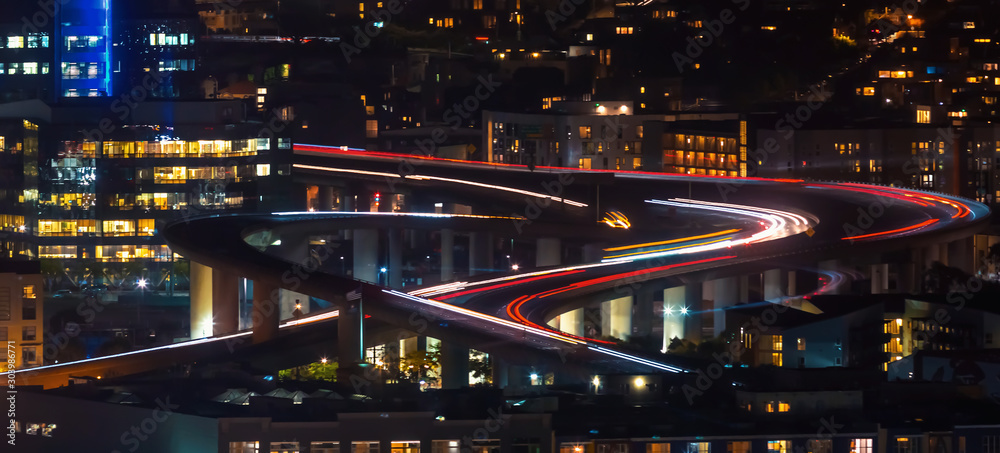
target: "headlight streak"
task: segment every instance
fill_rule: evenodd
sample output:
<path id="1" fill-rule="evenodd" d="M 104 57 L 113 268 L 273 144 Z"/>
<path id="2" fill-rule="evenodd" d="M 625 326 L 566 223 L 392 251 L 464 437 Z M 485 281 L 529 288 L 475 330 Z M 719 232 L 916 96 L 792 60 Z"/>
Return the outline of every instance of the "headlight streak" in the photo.
<path id="1" fill-rule="evenodd" d="M 342 168 L 326 167 L 301 164 L 294 164 L 293 167 L 297 168 L 331 172 L 336 173 L 348 173 L 365 175 L 370 176 L 379 176 L 389 178 L 397 178 L 431 181 L 438 181 L 455 183 L 520 194 L 559 202 L 576 207 L 587 207 L 588 204 L 575 201 L 547 194 L 509 187 L 490 184 L 481 183 L 474 181 L 423 175 L 402 175 L 383 172 L 379 172 Z"/>
<path id="2" fill-rule="evenodd" d="M 455 282 L 417 290 L 410 293 L 411 295 L 425 297 L 447 293 L 453 291 L 458 291 L 468 287 L 478 286 L 518 279 L 528 278 L 540 275 L 544 275 L 581 269 L 586 269 L 611 265 L 618 263 L 591 263 L 591 264 L 572 266 L 507 276 L 493 279 L 480 281 L 471 283 L 467 282 Z"/>
<path id="3" fill-rule="evenodd" d="M 56 364 L 14 371 L 16 372 L 36 372 L 42 370 L 47 370 L 74 365 L 94 362 L 117 358 L 126 357 L 149 352 L 165 350 L 188 347 L 220 341 L 228 340 L 252 335 L 252 331 L 245 331 L 227 335 L 208 337 L 144 349 L 109 355 Z M 279 329 L 312 323 L 323 320 L 335 318 L 339 316 L 339 309 L 327 312 L 319 313 L 311 316 L 296 320 L 290 320 L 280 324 Z"/>
<path id="4" fill-rule="evenodd" d="M 645 200 L 649 203 L 694 209 L 701 209 L 734 214 L 761 219 L 766 223 L 765 229 L 744 239 L 734 240 L 715 241 L 694 246 L 643 253 L 632 256 L 625 256 L 618 258 L 605 258 L 601 262 L 611 262 L 624 259 L 635 260 L 724 249 L 739 245 L 747 245 L 753 243 L 782 238 L 789 235 L 787 225 L 790 221 L 798 228 L 792 228 L 792 233 L 802 232 L 810 224 L 806 218 L 797 214 L 765 208 L 760 208 L 724 203 L 704 202 L 695 200 L 679 199 L 674 199 L 669 201 L 657 200 Z"/>
<path id="5" fill-rule="evenodd" d="M 407 217 L 440 218 L 444 219 L 449 218 L 492 219 L 507 220 L 519 220 L 523 219 L 522 217 L 506 216 L 499 216 L 460 214 L 426 213 L 379 212 L 319 211 L 287 211 L 285 212 L 274 212 L 270 215 L 279 216 L 324 216 L 350 218 L 351 217 L 374 216 Z"/>
<path id="6" fill-rule="evenodd" d="M 713 237 L 731 233 L 735 233 L 741 231 L 738 229 L 731 229 L 727 230 L 701 235 L 687 237 L 662 241 L 613 247 L 602 249 L 605 251 L 617 251 L 626 250 L 644 247 L 649 247 L 672 244 L 682 242 Z"/>

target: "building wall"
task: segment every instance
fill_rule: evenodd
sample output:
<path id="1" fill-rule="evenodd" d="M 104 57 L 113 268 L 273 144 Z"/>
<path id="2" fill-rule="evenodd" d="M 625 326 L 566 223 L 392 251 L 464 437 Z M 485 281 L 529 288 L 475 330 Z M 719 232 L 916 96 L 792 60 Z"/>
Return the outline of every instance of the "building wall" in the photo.
<path id="1" fill-rule="evenodd" d="M 43 313 L 43 281 L 40 274 L 0 273 L 0 339 L 6 347 L 8 360 L 13 352 L 14 366 L 18 369 L 29 368 L 42 365 L 44 332 Z"/>
<path id="2" fill-rule="evenodd" d="M 177 407 L 177 401 L 170 398 L 151 400 L 143 407 L 67 398 L 22 391 L 17 392 L 16 414 L 12 419 L 18 423 L 19 431 L 15 434 L 16 450 L 39 452 L 84 450 L 89 451 L 137 451 L 157 453 L 216 452 L 220 425 L 216 419 L 199 417 L 173 412 Z M 40 429 L 34 434 L 29 434 L 25 431 L 37 424 Z M 47 430 L 48 436 L 43 435 Z"/>
<path id="3" fill-rule="evenodd" d="M 508 453 L 514 451 L 515 438 L 520 443 L 536 443 L 542 452 L 552 452 L 552 435 L 551 414 L 504 414 L 502 406 L 488 412 L 483 418 L 471 420 L 435 420 L 435 414 L 430 412 L 348 413 L 339 414 L 337 422 L 276 422 L 269 418 L 239 418 L 219 419 L 220 431 L 218 451 L 230 451 L 233 442 L 258 442 L 262 451 L 267 451 L 268 443 L 283 443 L 298 442 L 302 452 L 313 442 L 330 442 L 339 443 L 341 451 L 357 451 L 357 445 L 352 447 L 352 442 L 378 442 L 377 447 L 371 446 L 372 450 L 364 449 L 365 453 L 390 453 L 394 451 L 393 442 L 419 442 L 419 452 L 458 453 L 470 447 L 471 439 L 489 439 L 499 441 L 499 453 Z M 439 450 L 431 448 L 435 441 L 445 441 L 447 446 Z M 418 453 L 412 449 L 407 453 Z"/>

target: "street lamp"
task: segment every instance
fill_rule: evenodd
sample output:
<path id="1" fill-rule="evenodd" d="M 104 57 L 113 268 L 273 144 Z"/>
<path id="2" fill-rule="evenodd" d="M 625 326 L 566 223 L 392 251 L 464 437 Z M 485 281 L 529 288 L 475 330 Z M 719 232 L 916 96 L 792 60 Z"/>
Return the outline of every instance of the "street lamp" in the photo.
<path id="1" fill-rule="evenodd" d="M 517 271 L 519 270 L 519 265 L 517 264 L 513 264 L 511 267 L 512 270 L 516 272 Z"/>
<path id="2" fill-rule="evenodd" d="M 140 300 L 137 306 L 137 323 L 140 324 L 137 328 L 136 332 L 133 339 L 133 342 L 137 341 L 138 337 L 138 329 L 141 328 L 141 306 L 144 301 L 144 291 L 148 283 L 148 281 L 144 278 L 138 278 L 137 285 L 140 290 Z"/>

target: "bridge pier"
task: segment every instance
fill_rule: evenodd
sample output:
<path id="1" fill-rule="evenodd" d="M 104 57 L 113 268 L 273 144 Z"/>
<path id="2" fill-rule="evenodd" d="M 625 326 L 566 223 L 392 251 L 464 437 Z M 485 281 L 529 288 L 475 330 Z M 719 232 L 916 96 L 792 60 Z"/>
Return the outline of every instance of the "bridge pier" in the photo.
<path id="1" fill-rule="evenodd" d="M 504 388 L 508 386 L 508 381 L 510 370 L 507 362 L 494 354 L 490 354 L 489 358 L 491 361 L 492 383 L 497 388 Z"/>
<path id="2" fill-rule="evenodd" d="M 213 269 L 197 262 L 190 261 L 190 338 L 194 339 L 212 336 L 214 329 L 212 324 L 214 315 L 213 286 Z"/>
<path id="3" fill-rule="evenodd" d="M 689 317 L 681 313 L 681 307 L 686 306 L 686 295 L 685 286 L 678 286 L 663 290 L 663 338 L 661 352 L 666 352 L 670 343 L 673 338 L 686 339 L 685 323 Z"/>
<path id="4" fill-rule="evenodd" d="M 763 296 L 765 300 L 774 300 L 789 294 L 789 273 L 782 269 L 772 269 L 764 272 L 763 278 L 764 280 L 764 292 Z"/>
<path id="5" fill-rule="evenodd" d="M 974 236 L 952 241 L 947 244 L 948 258 L 949 265 L 959 269 L 968 274 L 973 275 L 977 267 L 974 262 Z"/>
<path id="6" fill-rule="evenodd" d="M 441 271 L 441 282 L 444 283 L 454 280 L 454 230 L 450 229 L 442 229 L 440 237 Z"/>
<path id="7" fill-rule="evenodd" d="M 685 339 L 696 342 L 700 342 L 703 336 L 702 321 L 703 314 L 698 312 L 703 308 L 704 286 L 701 282 L 689 283 L 684 288 L 684 307 L 687 312 L 680 314 L 684 320 L 684 327 Z"/>
<path id="8" fill-rule="evenodd" d="M 441 388 L 446 389 L 457 389 L 469 386 L 470 361 L 469 352 L 469 348 L 454 342 L 448 341 L 441 341 L 440 346 Z"/>
<path id="9" fill-rule="evenodd" d="M 471 276 L 488 273 L 493 270 L 493 251 L 492 234 L 487 232 L 472 232 L 469 236 L 469 275 Z"/>
<path id="10" fill-rule="evenodd" d="M 392 228 L 387 231 L 388 241 L 389 261 L 387 271 L 387 286 L 396 289 L 402 289 L 403 285 L 403 231 L 396 228 Z"/>
<path id="11" fill-rule="evenodd" d="M 212 269 L 212 303 L 214 327 L 213 334 L 217 336 L 234 333 L 239 330 L 239 293 L 240 277 L 236 273 L 223 269 Z"/>
<path id="12" fill-rule="evenodd" d="M 889 283 L 889 264 L 874 264 L 870 266 L 871 294 L 883 294 L 888 293 Z"/>
<path id="13" fill-rule="evenodd" d="M 731 307 L 735 305 L 739 297 L 740 289 L 740 282 L 739 277 L 727 277 L 712 281 L 713 290 L 712 295 L 713 329 L 713 336 L 716 337 L 722 335 L 726 328 L 726 313 L 725 308 Z"/>
<path id="14" fill-rule="evenodd" d="M 378 258 L 379 244 L 378 231 L 370 229 L 358 229 L 353 232 L 354 239 L 353 244 L 354 259 L 353 264 L 353 277 L 356 279 L 374 283 L 378 283 Z"/>
<path id="15" fill-rule="evenodd" d="M 318 203 L 316 210 L 319 211 L 333 211 L 334 203 L 334 187 L 330 186 L 319 186 L 317 195 Z"/>
<path id="16" fill-rule="evenodd" d="M 337 377 L 338 381 L 350 385 L 352 376 L 364 372 L 360 366 L 364 359 L 363 346 L 361 340 L 363 325 L 363 317 L 361 311 L 360 300 L 346 302 L 345 306 L 339 308 L 338 325 L 338 362 Z"/>
<path id="17" fill-rule="evenodd" d="M 253 327 L 252 338 L 254 344 L 265 342 L 277 338 L 280 317 L 280 311 L 279 307 L 280 295 L 280 291 L 277 285 L 254 280 L 253 291 L 252 320 Z"/>
<path id="18" fill-rule="evenodd" d="M 573 335 L 580 336 L 584 336 L 584 308 L 579 308 L 562 314 L 556 318 L 560 324 L 555 327 L 564 332 Z"/>
<path id="19" fill-rule="evenodd" d="M 559 238 L 540 238 L 536 240 L 536 267 L 541 267 L 556 266 L 562 264 L 561 241 Z"/>
<path id="20" fill-rule="evenodd" d="M 633 300 L 632 296 L 626 296 L 601 303 L 601 309 L 602 335 L 617 338 L 623 340 L 627 340 L 632 333 L 632 310 Z"/>
<path id="21" fill-rule="evenodd" d="M 583 263 L 589 263 L 600 262 L 604 255 L 605 244 L 601 243 L 592 243 L 584 245 L 582 253 L 583 257 Z"/>

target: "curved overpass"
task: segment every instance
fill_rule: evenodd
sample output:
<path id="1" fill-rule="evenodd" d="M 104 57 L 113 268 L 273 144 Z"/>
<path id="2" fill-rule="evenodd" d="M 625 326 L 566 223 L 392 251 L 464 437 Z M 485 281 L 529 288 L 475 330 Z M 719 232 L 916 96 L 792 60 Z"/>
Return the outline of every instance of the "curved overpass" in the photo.
<path id="1" fill-rule="evenodd" d="M 520 167 L 393 155 L 301 147 L 296 166 L 305 182 L 377 185 L 420 194 L 422 199 L 474 205 L 483 216 L 326 212 L 210 216 L 172 224 L 165 233 L 173 249 L 192 260 L 213 267 L 228 268 L 242 276 L 346 306 L 345 294 L 361 287 L 366 315 L 407 330 L 421 325 L 424 334 L 527 362 L 559 356 L 568 366 L 617 372 L 682 371 L 701 365 L 691 358 L 637 354 L 603 341 L 560 332 L 544 325 L 552 316 L 579 306 L 586 295 L 631 287 L 648 280 L 666 279 L 673 283 L 732 275 L 771 261 L 808 263 L 857 254 L 901 249 L 932 237 L 939 242 L 967 236 L 983 226 L 990 213 L 984 205 L 945 195 L 860 184 L 682 176 L 633 172 L 584 172 L 546 167 L 535 173 Z M 262 246 L 250 245 L 264 233 L 270 240 L 324 234 L 337 229 L 386 227 L 491 231 L 508 236 L 569 238 L 608 244 L 600 261 L 499 276 L 486 276 L 403 293 L 319 270 L 311 271 L 306 278 L 287 278 L 293 265 Z M 126 374 L 220 356 L 224 343 L 230 354 L 254 350 L 242 342 L 248 331 L 122 355 L 27 370 L 17 375 L 20 383 L 55 385 L 74 375 Z M 337 310 L 283 324 L 280 342 L 307 335 L 305 327 L 336 324 Z"/>

